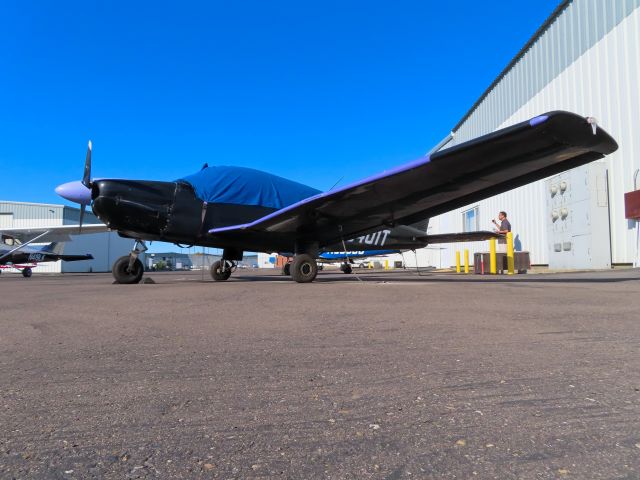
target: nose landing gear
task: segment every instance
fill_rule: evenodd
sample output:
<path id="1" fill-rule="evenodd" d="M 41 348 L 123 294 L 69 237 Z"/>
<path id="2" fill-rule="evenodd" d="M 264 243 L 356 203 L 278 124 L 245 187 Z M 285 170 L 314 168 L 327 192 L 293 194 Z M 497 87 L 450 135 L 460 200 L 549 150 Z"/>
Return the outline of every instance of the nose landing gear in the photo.
<path id="1" fill-rule="evenodd" d="M 141 253 L 145 252 L 148 248 L 143 240 L 135 240 L 134 247 L 128 256 L 121 257 L 113 264 L 112 273 L 117 283 L 122 284 L 138 284 L 142 278 L 144 271 L 144 266 L 138 257 Z"/>
<path id="2" fill-rule="evenodd" d="M 237 264 L 235 261 L 222 259 L 222 260 L 214 262 L 211 267 L 211 275 L 214 281 L 226 281 L 237 268 Z"/>

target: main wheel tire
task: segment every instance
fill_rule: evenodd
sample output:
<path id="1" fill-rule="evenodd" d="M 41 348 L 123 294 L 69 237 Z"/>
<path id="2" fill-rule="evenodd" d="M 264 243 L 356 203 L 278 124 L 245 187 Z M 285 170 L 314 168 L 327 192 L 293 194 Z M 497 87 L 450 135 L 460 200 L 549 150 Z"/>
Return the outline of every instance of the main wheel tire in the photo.
<path id="1" fill-rule="evenodd" d="M 211 275 L 214 281 L 227 281 L 231 274 L 231 269 L 227 268 L 222 272 L 222 261 L 217 261 L 212 264 L 211 269 Z"/>
<path id="2" fill-rule="evenodd" d="M 28 278 L 30 278 L 32 275 L 32 269 L 28 267 L 22 270 L 22 273 L 23 277 Z"/>
<path id="3" fill-rule="evenodd" d="M 282 275 L 286 276 L 290 276 L 291 274 L 291 264 L 292 263 L 288 262 L 284 264 L 282 270 Z"/>
<path id="4" fill-rule="evenodd" d="M 144 267 L 142 263 L 139 259 L 135 260 L 132 268 L 129 272 L 129 256 L 120 257 L 113 265 L 112 273 L 117 283 L 122 284 L 136 284 L 140 282 L 144 273 Z"/>
<path id="5" fill-rule="evenodd" d="M 291 275 L 294 280 L 299 283 L 308 283 L 313 281 L 317 277 L 318 267 L 316 261 L 311 255 L 305 254 L 299 254 L 301 255 L 296 255 L 291 265 Z"/>
<path id="6" fill-rule="evenodd" d="M 352 273 L 352 269 L 351 265 L 347 264 L 346 264 L 340 269 L 346 274 L 350 274 Z"/>

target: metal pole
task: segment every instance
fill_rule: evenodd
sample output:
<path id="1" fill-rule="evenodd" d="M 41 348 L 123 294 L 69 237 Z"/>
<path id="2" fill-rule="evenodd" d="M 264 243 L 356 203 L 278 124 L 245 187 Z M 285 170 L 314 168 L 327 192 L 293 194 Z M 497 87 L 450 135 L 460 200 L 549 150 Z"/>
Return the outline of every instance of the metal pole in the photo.
<path id="1" fill-rule="evenodd" d="M 513 236 L 512 232 L 507 232 L 507 263 L 508 275 L 514 274 L 514 251 Z"/>
<path id="2" fill-rule="evenodd" d="M 461 265 L 460 256 L 460 252 L 458 249 L 456 252 L 456 273 L 461 273 Z"/>
<path id="3" fill-rule="evenodd" d="M 496 247 L 496 240 L 497 239 L 494 238 L 490 239 L 490 273 L 492 274 L 496 274 L 497 272 L 497 268 Z"/>
<path id="4" fill-rule="evenodd" d="M 634 268 L 640 267 L 640 220 L 636 219 L 636 257 L 634 263 Z M 638 190 L 637 182 L 638 176 L 640 173 L 640 169 L 637 169 L 634 173 L 634 190 Z"/>
<path id="5" fill-rule="evenodd" d="M 469 251 L 470 250 L 466 249 L 464 251 L 464 268 L 465 274 L 468 274 L 469 272 Z"/>

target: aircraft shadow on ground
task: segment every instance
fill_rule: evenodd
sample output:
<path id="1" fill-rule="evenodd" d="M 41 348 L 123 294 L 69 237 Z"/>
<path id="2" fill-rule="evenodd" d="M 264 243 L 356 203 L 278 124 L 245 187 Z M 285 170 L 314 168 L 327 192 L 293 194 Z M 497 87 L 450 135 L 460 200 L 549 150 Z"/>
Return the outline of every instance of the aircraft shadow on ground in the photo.
<path id="1" fill-rule="evenodd" d="M 550 274 L 518 275 L 511 276 L 503 275 L 494 276 L 473 274 L 456 276 L 447 274 L 435 273 L 428 273 L 404 272 L 400 274 L 387 274 L 371 273 L 346 275 L 338 273 L 320 273 L 314 283 L 341 283 L 348 282 L 400 284 L 413 283 L 500 283 L 517 284 L 524 283 L 528 284 L 535 283 L 574 283 L 579 284 L 600 283 L 605 284 L 640 280 L 640 272 L 632 271 L 615 277 L 555 276 L 568 274 Z M 292 281 L 290 277 L 276 274 L 272 275 L 240 276 L 232 277 L 230 282 L 284 282 L 288 283 Z M 205 278 L 204 282 L 212 282 L 212 280 Z M 591 275 L 582 273 L 569 275 Z M 202 278 L 197 280 L 197 282 L 203 282 Z"/>

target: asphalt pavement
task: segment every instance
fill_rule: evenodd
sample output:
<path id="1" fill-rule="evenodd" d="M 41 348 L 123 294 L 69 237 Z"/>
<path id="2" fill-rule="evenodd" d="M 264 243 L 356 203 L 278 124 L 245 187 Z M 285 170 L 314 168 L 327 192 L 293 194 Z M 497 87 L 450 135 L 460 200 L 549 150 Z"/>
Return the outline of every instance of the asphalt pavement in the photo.
<path id="1" fill-rule="evenodd" d="M 48 479 L 79 478 L 240 478 L 423 479 L 458 478 L 538 479 L 555 478 L 600 479 L 640 479 L 640 270 L 489 277 L 407 272 L 362 272 L 357 276 L 323 271 L 314 284 L 299 284 L 265 271 L 240 270 L 226 283 L 214 283 L 197 272 L 151 274 L 154 284 L 114 285 L 109 274 L 37 275 L 29 279 L 4 273 L 0 277 L 0 478 Z"/>

